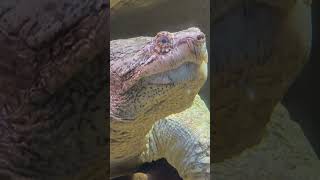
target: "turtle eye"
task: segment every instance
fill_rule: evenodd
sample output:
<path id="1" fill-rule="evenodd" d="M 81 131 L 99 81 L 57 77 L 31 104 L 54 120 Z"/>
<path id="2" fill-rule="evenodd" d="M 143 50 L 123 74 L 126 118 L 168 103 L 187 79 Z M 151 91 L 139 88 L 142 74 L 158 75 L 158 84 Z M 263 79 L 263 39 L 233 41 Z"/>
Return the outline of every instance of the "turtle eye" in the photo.
<path id="1" fill-rule="evenodd" d="M 162 44 L 168 44 L 169 43 L 169 39 L 166 37 L 162 37 L 162 39 L 160 40 Z"/>
<path id="2" fill-rule="evenodd" d="M 159 53 L 163 54 L 167 53 L 172 49 L 173 43 L 173 35 L 171 33 L 167 32 L 159 32 L 156 37 L 155 40 L 156 45 L 155 50 Z"/>
<path id="3" fill-rule="evenodd" d="M 157 44 L 163 46 L 170 45 L 172 41 L 171 37 L 169 35 L 165 34 L 162 34 L 158 36 L 156 42 L 157 40 Z"/>

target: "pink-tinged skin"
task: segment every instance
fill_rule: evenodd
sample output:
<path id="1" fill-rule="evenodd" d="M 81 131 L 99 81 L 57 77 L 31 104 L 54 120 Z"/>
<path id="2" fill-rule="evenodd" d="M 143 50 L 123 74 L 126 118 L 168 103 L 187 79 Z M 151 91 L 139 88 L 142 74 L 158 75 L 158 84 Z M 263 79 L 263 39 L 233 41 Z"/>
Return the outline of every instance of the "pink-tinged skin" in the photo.
<path id="1" fill-rule="evenodd" d="M 124 120 L 125 119 L 135 119 L 140 112 L 147 111 L 142 108 L 136 108 L 132 106 L 143 106 L 146 102 L 142 101 L 150 101 L 164 97 L 170 97 L 170 91 L 180 86 L 185 88 L 190 83 L 190 95 L 186 94 L 186 99 L 192 99 L 196 95 L 206 79 L 206 73 L 201 72 L 200 67 L 207 64 L 208 58 L 205 42 L 206 42 L 205 35 L 197 28 L 189 28 L 189 29 L 173 33 L 162 31 L 152 38 L 148 37 L 141 37 L 143 40 L 128 40 L 128 42 L 123 42 L 126 47 L 122 47 L 121 43 L 118 44 L 111 42 L 111 52 L 110 57 L 111 61 L 110 72 L 111 115 L 112 119 Z M 156 94 L 142 100 L 133 100 L 132 96 L 136 96 L 143 91 L 143 88 L 150 89 L 152 85 Z M 184 80 L 169 79 L 178 76 Z M 174 75 L 175 73 L 187 77 L 184 79 L 178 75 Z M 121 111 L 125 111 L 126 116 L 122 116 Z M 175 72 L 170 74 L 170 71 L 177 71 Z M 189 71 L 187 73 L 181 71 Z M 166 101 L 162 99 L 158 101 Z M 150 109 L 153 104 L 148 107 Z M 182 66 L 186 66 L 184 69 Z M 180 91 L 176 89 L 175 91 Z"/>
<path id="2" fill-rule="evenodd" d="M 130 172 L 130 168 L 142 163 L 138 156 L 143 152 L 146 142 L 146 136 L 156 122 L 162 118 L 175 113 L 181 112 L 191 106 L 194 99 L 205 82 L 207 77 L 207 66 L 208 58 L 205 35 L 197 28 L 190 28 L 185 30 L 173 33 L 163 31 L 158 33 L 155 37 L 139 37 L 128 39 L 115 40 L 110 42 L 110 132 L 110 164 L 111 174 L 115 176 L 124 172 Z"/>

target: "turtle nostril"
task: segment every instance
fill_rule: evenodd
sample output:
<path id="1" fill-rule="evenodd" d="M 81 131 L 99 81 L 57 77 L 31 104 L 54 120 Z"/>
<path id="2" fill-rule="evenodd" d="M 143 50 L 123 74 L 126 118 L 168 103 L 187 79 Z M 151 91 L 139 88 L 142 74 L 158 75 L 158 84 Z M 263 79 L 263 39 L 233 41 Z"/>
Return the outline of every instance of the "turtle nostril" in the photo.
<path id="1" fill-rule="evenodd" d="M 197 36 L 197 40 L 200 40 L 198 41 L 205 39 L 205 35 L 204 34 L 200 34 Z"/>

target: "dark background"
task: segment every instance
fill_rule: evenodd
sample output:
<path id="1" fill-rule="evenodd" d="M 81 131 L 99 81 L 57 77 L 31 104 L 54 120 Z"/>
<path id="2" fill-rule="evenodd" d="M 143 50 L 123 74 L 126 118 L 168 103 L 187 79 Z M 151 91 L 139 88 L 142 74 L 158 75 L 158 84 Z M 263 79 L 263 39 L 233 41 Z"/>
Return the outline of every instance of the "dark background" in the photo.
<path id="1" fill-rule="evenodd" d="M 283 100 L 283 103 L 287 108 L 290 113 L 292 119 L 299 123 L 305 134 L 306 135 L 318 156 L 320 158 L 320 114 L 319 103 L 320 103 L 318 95 L 320 91 L 319 85 L 320 83 L 320 52 L 319 54 L 320 46 L 320 29 L 319 25 L 320 21 L 320 11 L 319 2 L 314 0 L 312 7 L 312 19 L 313 31 L 312 48 L 311 52 L 310 59 L 288 91 L 286 95 Z"/>

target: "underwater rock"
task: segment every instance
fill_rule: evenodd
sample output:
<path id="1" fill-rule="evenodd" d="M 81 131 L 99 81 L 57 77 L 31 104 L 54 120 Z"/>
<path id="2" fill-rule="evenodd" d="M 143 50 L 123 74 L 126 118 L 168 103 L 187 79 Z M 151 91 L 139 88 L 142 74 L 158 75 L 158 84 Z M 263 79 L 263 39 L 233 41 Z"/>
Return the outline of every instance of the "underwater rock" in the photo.
<path id="1" fill-rule="evenodd" d="M 213 172 L 212 177 L 216 180 L 249 180 L 253 179 L 266 180 L 312 180 L 319 179 L 320 175 L 320 161 L 313 150 L 299 125 L 295 122 L 291 120 L 289 114 L 283 105 L 278 104 L 275 108 L 270 121 L 267 125 L 267 127 L 263 134 L 261 142 L 253 147 L 247 149 L 237 156 L 227 159 L 222 162 L 214 164 L 212 168 Z"/>
<path id="2" fill-rule="evenodd" d="M 4 0 L 0 2 L 0 88 L 0 180 L 17 179 L 33 180 L 44 179 L 57 179 L 61 180 L 70 179 L 106 179 L 107 156 L 106 151 L 107 143 L 107 134 L 105 126 L 106 92 L 105 62 L 104 58 L 108 27 L 106 15 L 108 11 L 107 4 L 105 0 L 75 1 L 64 0 L 60 1 L 43 0 L 19 1 Z"/>
<path id="3" fill-rule="evenodd" d="M 237 8 L 232 8 L 225 12 L 222 16 L 213 20 L 214 22 L 213 28 L 214 40 L 211 44 L 214 47 L 210 62 L 214 63 L 213 76 L 211 81 L 214 85 L 212 102 L 214 102 L 214 148 L 213 157 L 214 161 L 218 162 L 238 154 L 249 147 L 259 143 L 274 107 L 280 101 L 290 85 L 298 74 L 308 59 L 311 43 L 311 14 L 310 3 L 305 1 L 299 0 L 293 5 L 287 1 L 288 8 L 283 8 L 284 4 L 277 6 L 265 0 L 261 3 L 251 2 L 238 4 Z M 216 9 L 217 13 L 223 10 Z M 228 6 L 227 2 L 226 5 L 220 7 Z M 215 3 L 219 4 L 219 0 Z"/>

